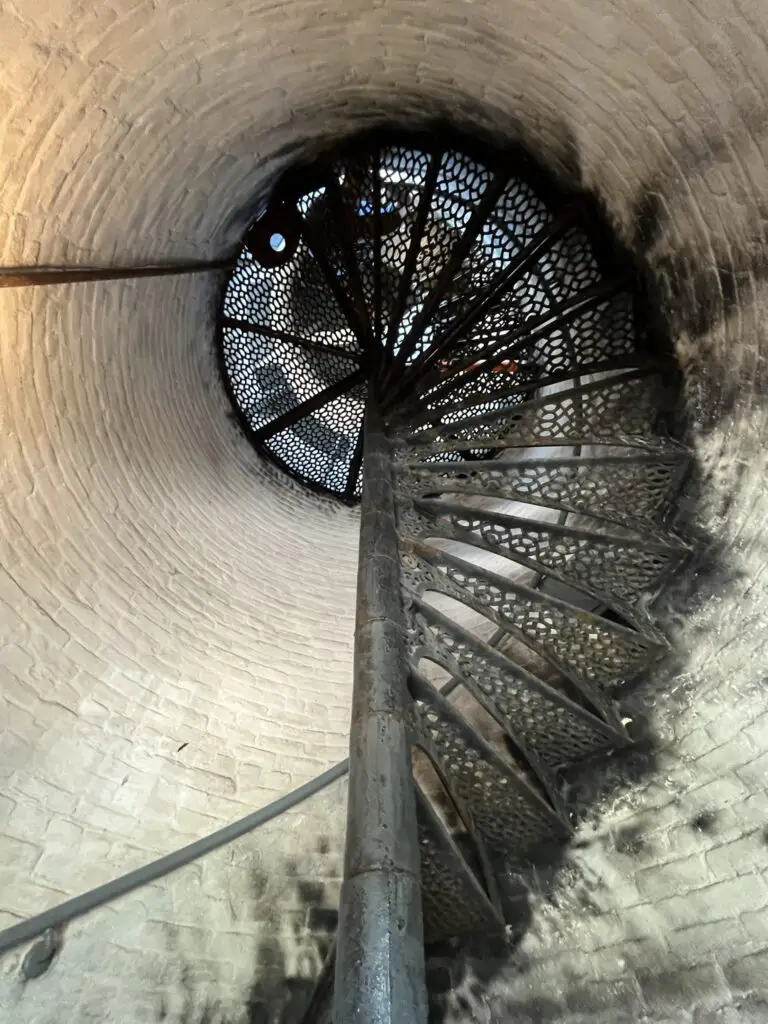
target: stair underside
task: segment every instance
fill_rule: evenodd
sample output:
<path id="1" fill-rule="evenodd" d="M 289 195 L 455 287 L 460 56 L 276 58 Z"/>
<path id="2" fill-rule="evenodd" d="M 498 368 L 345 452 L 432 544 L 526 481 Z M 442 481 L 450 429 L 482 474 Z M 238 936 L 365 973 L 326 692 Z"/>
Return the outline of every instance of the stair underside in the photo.
<path id="1" fill-rule="evenodd" d="M 385 413 L 392 449 L 403 606 L 407 624 L 411 735 L 421 773 L 415 782 L 426 940 L 504 927 L 494 865 L 503 863 L 507 872 L 525 872 L 543 849 L 568 841 L 573 826 L 562 783 L 563 773 L 589 759 L 631 745 L 615 695 L 627 683 L 653 671 L 667 653 L 667 643 L 644 609 L 688 552 L 667 524 L 690 455 L 665 429 L 678 397 L 678 375 L 674 361 L 657 353 L 631 267 L 620 259 L 585 196 L 561 194 L 524 158 L 482 160 L 434 139 L 387 138 L 330 155 L 279 185 L 269 209 L 250 232 L 225 299 L 221 325 L 222 369 L 241 424 L 260 450 L 309 485 L 353 503 L 361 494 L 364 408 L 370 380 Z"/>

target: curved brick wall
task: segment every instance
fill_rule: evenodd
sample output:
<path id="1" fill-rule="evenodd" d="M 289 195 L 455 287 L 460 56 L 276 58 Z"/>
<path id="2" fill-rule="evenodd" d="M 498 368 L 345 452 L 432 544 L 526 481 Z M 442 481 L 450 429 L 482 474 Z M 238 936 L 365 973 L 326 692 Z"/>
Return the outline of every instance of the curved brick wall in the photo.
<path id="1" fill-rule="evenodd" d="M 608 879 L 600 911 L 610 923 L 589 942 L 595 957 L 570 966 L 569 938 L 584 915 L 561 906 L 558 928 L 530 930 L 526 989 L 513 996 L 521 1021 L 525 994 L 579 991 L 539 1020 L 594 1010 L 615 989 L 616 1006 L 635 1020 L 659 970 L 712 968 L 697 1022 L 754 1018 L 714 1016 L 765 972 L 766 825 L 765 568 L 765 357 L 766 275 L 768 12 L 758 0 L 667 0 L 662 10 L 639 0 L 386 0 L 380 3 L 119 2 L 95 5 L 29 1 L 0 12 L 0 260 L 3 264 L 116 262 L 216 256 L 239 236 L 255 198 L 295 147 L 385 117 L 445 113 L 523 141 L 547 163 L 598 192 L 623 238 L 654 267 L 688 383 L 701 478 L 685 514 L 709 539 L 666 610 L 680 653 L 649 713 L 667 754 L 648 768 L 642 787 L 600 826 L 586 877 Z M 205 277 L 0 292 L 2 739 L 0 924 L 7 924 L 207 832 L 312 776 L 345 753 L 357 534 L 354 514 L 303 494 L 263 465 L 234 430 L 212 369 L 211 320 L 219 284 Z M 611 844 L 624 827 L 639 828 L 646 844 Z M 555 947 L 562 953 L 562 976 L 543 978 Z M 721 823 L 710 830 L 687 827 L 705 811 Z"/>

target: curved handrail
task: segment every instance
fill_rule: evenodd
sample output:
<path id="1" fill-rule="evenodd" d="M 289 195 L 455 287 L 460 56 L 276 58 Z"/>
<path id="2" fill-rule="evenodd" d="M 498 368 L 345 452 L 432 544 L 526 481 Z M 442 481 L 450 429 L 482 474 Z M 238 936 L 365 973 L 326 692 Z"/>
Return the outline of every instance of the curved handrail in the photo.
<path id="1" fill-rule="evenodd" d="M 267 806 L 240 819 L 155 861 L 53 907 L 0 932 L 0 954 L 43 933 L 48 929 L 57 927 L 102 905 L 178 869 L 277 817 L 342 777 L 348 771 L 348 761 L 345 760 Z"/>

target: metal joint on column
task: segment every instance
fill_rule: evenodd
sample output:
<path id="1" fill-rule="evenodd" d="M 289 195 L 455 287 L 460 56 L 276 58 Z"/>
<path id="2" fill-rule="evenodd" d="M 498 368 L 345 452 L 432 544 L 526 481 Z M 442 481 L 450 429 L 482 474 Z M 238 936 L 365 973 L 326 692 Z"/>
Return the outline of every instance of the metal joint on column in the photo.
<path id="1" fill-rule="evenodd" d="M 352 721 L 350 744 L 350 780 L 344 878 L 340 911 L 334 997 L 333 1024 L 424 1024 L 427 1014 L 420 881 L 420 861 L 408 723 L 407 666 L 393 494 L 391 452 L 373 389 L 366 409 Z"/>

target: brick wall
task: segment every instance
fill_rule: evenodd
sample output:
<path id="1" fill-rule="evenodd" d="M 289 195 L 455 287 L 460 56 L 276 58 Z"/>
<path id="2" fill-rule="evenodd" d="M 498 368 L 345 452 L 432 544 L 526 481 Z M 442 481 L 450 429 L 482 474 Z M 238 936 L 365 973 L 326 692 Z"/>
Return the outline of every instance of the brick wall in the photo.
<path id="1" fill-rule="evenodd" d="M 307 1002 L 335 931 L 341 870 L 336 841 L 344 826 L 346 787 L 343 779 L 307 802 L 214 853 L 70 923 L 62 933 L 60 950 L 45 974 L 25 982 L 20 971 L 25 949 L 6 954 L 0 961 L 0 1019 L 41 1024 L 76 1021 L 88 1024 L 122 1020 L 128 1024 L 163 1021 L 167 1024 L 273 1024 L 294 1024 Z"/>
<path id="2" fill-rule="evenodd" d="M 642 703 L 664 752 L 595 827 L 601 838 L 573 855 L 598 907 L 599 929 L 573 953 L 547 932 L 550 910 L 538 900 L 524 946 L 531 991 L 555 1000 L 544 1020 L 593 1013 L 575 990 L 616 984 L 614 1005 L 637 1020 L 658 976 L 674 972 L 679 991 L 717 991 L 695 1023 L 753 1013 L 739 991 L 758 986 L 762 932 L 764 786 L 765 484 L 765 249 L 768 14 L 757 0 L 668 0 L 660 10 L 639 0 L 451 0 L 281 4 L 234 2 L 80 4 L 31 1 L 0 11 L 0 157 L 0 258 L 3 263 L 101 262 L 212 256 L 239 236 L 254 197 L 295 147 L 314 135 L 332 135 L 379 115 L 454 112 L 477 126 L 521 138 L 546 161 L 598 191 L 624 239 L 654 267 L 686 374 L 700 477 L 685 516 L 708 540 L 665 612 L 680 658 Z M 0 292 L 2 738 L 0 924 L 6 924 L 193 838 L 300 783 L 343 754 L 349 692 L 356 533 L 354 515 L 303 495 L 263 466 L 230 424 L 212 369 L 210 322 L 217 282 L 198 278 Z M 560 899 L 559 929 L 570 936 L 586 919 Z M 681 995 L 673 1010 L 652 1010 L 676 1021 L 695 998 Z M 751 870 L 738 873 L 736 841 L 745 843 Z M 574 983 L 553 961 L 574 955 Z M 704 813 L 716 815 L 713 830 L 689 827 Z M 646 941 L 647 960 L 627 945 Z"/>
<path id="3" fill-rule="evenodd" d="M 311 498 L 264 466 L 233 425 L 215 370 L 211 343 L 210 282 L 161 280 L 156 287 L 134 282 L 1 294 L 3 341 L 3 548 L 0 593 L 2 699 L 0 749 L 0 922 L 3 926 L 137 866 L 252 811 L 316 775 L 346 755 L 356 560 L 356 520 L 353 512 Z"/>

